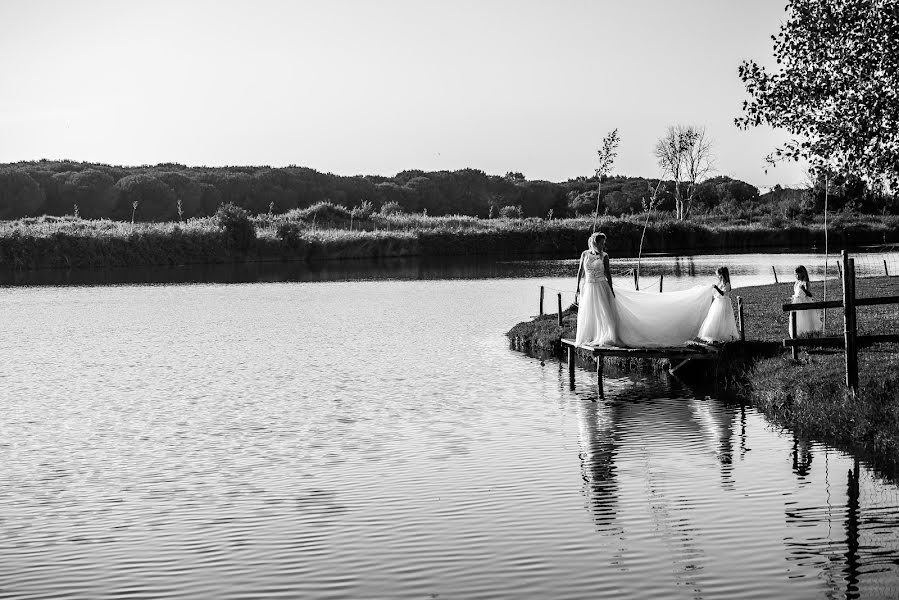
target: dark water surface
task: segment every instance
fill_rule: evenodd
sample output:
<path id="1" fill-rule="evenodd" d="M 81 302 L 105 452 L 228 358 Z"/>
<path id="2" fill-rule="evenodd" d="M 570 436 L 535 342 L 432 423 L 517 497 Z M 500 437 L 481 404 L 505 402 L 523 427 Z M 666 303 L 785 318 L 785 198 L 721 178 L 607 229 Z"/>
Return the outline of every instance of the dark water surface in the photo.
<path id="1" fill-rule="evenodd" d="M 667 378 L 613 376 L 606 381 L 606 399 L 597 398 L 593 373 L 581 370 L 571 391 L 564 365 L 511 352 L 502 333 L 535 311 L 537 285 L 574 286 L 555 265 L 479 279 L 398 277 L 387 280 L 0 288 L 0 598 L 816 598 L 895 598 L 899 588 L 899 489 L 851 456 L 775 428 L 752 409 Z"/>
<path id="2" fill-rule="evenodd" d="M 376 260 L 354 260 L 306 262 L 278 262 L 214 265 L 185 265 L 174 267 L 16 271 L 0 271 L 0 286 L 57 286 L 198 283 L 242 283 L 446 279 L 525 278 L 564 278 L 564 284 L 573 289 L 578 259 L 513 260 L 490 257 L 412 257 Z M 695 255 L 689 256 L 645 255 L 640 262 L 640 289 L 656 289 L 662 275 L 664 290 L 697 284 L 696 278 L 709 278 L 714 283 L 716 267 L 728 265 L 735 287 L 773 283 L 775 271 L 782 282 L 792 280 L 795 266 L 805 264 L 813 280 L 823 278 L 825 255 L 805 253 L 766 254 Z M 887 258 L 895 273 L 899 273 L 899 254 L 893 253 L 856 253 L 858 275 L 882 274 L 881 259 Z M 632 270 L 637 268 L 638 260 L 634 258 L 618 258 L 612 257 L 613 270 L 621 283 L 633 286 Z M 836 277 L 836 254 L 831 253 L 829 277 Z"/>

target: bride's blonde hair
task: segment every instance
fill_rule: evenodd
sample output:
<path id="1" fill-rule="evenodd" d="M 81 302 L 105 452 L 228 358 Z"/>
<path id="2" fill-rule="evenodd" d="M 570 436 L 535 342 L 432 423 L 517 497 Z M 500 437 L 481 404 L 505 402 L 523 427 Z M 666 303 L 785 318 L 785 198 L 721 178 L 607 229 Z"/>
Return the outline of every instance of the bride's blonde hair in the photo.
<path id="1" fill-rule="evenodd" d="M 594 232 L 588 239 L 588 248 L 594 253 L 599 253 L 599 249 L 597 244 L 597 240 L 602 240 L 604 245 L 606 240 L 606 235 L 601 232 Z"/>

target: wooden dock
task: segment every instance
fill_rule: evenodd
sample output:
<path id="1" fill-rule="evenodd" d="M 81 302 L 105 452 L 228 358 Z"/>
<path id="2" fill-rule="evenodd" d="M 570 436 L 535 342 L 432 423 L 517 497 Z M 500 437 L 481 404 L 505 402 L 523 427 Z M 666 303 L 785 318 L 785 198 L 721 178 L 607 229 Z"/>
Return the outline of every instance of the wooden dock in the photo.
<path id="1" fill-rule="evenodd" d="M 597 359 L 597 379 L 600 395 L 603 395 L 603 360 L 605 356 L 616 357 L 645 358 L 665 358 L 680 362 L 668 370 L 672 374 L 691 360 L 707 360 L 715 358 L 721 349 L 718 345 L 695 342 L 681 346 L 641 348 L 634 348 L 585 344 L 578 344 L 572 339 L 564 338 L 560 341 L 567 350 L 570 383 L 573 387 L 575 371 L 575 355 L 578 350 L 589 352 Z"/>

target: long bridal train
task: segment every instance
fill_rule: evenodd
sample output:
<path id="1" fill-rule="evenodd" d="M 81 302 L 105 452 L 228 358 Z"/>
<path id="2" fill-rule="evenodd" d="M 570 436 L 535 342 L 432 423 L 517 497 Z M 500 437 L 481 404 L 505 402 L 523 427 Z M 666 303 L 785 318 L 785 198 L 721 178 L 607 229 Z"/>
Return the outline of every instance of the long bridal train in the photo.
<path id="1" fill-rule="evenodd" d="M 605 298 L 591 298 L 592 302 L 579 308 L 577 342 L 598 345 L 634 347 L 638 348 L 652 347 L 680 346 L 696 338 L 708 314 L 715 294 L 713 285 L 701 285 L 683 291 L 659 293 L 614 289 L 615 297 L 610 299 L 613 307 L 606 306 L 596 307 L 592 304 L 604 304 Z M 617 319 L 616 325 L 604 321 L 603 317 Z M 582 335 L 581 326 L 582 320 L 586 326 L 586 336 Z M 587 321 L 599 321 L 594 325 L 587 325 Z"/>

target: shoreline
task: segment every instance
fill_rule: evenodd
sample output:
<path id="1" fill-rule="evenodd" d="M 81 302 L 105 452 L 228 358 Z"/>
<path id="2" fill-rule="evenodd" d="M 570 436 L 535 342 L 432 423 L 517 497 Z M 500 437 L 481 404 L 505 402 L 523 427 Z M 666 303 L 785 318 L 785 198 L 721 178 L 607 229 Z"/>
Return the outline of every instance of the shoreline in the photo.
<path id="1" fill-rule="evenodd" d="M 327 227 L 271 216 L 247 220 L 251 235 L 245 240 L 236 238 L 211 217 L 178 222 L 140 223 L 48 217 L 0 222 L 0 270 L 29 271 L 33 270 L 290 262 L 446 256 L 549 257 L 578 256 L 592 227 L 592 219 L 478 219 L 471 217 L 429 217 L 421 215 L 376 216 L 345 224 L 330 223 Z M 712 225 L 663 218 L 649 222 L 643 247 L 643 254 L 713 254 L 772 250 L 824 248 L 824 228 L 817 224 L 773 228 L 756 225 Z M 872 217 L 862 221 L 835 224 L 828 230 L 830 247 L 854 248 L 899 242 L 899 224 Z M 612 239 L 610 251 L 616 258 L 636 258 L 643 229 L 639 218 L 601 217 L 596 226 Z"/>
<path id="2" fill-rule="evenodd" d="M 781 305 L 791 293 L 791 282 L 733 289 L 732 297 L 742 296 L 746 320 L 746 341 L 726 343 L 716 360 L 678 370 L 678 376 L 688 381 L 716 382 L 727 387 L 737 400 L 755 407 L 774 423 L 833 446 L 864 455 L 886 473 L 899 474 L 899 344 L 881 344 L 859 349 L 859 392 L 855 398 L 846 390 L 843 351 L 804 350 L 795 362 L 781 342 L 787 335 L 788 313 L 782 312 Z M 573 306 L 563 311 L 563 327 L 558 327 L 556 313 L 517 324 L 507 333 L 511 348 L 536 356 L 562 358 L 561 337 L 574 337 L 576 311 Z M 895 327 L 895 306 L 869 307 L 859 311 L 859 332 L 886 333 Z M 605 358 L 606 366 L 623 373 L 646 372 L 667 373 L 668 359 L 619 359 Z M 899 277 L 879 277 L 857 279 L 858 296 L 899 295 Z M 842 329 L 842 314 L 837 309 L 828 316 L 830 334 Z M 831 280 L 828 286 L 828 296 L 839 297 L 839 281 Z M 579 366 L 590 367 L 595 364 L 591 356 L 579 353 Z"/>

